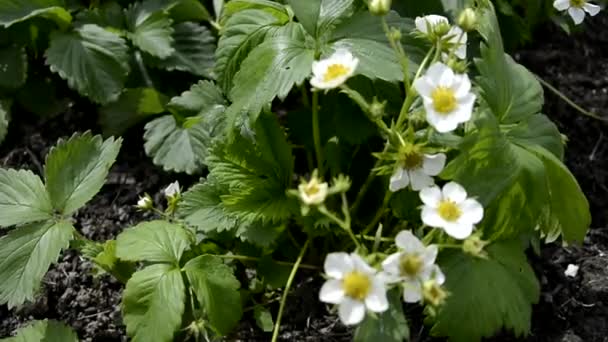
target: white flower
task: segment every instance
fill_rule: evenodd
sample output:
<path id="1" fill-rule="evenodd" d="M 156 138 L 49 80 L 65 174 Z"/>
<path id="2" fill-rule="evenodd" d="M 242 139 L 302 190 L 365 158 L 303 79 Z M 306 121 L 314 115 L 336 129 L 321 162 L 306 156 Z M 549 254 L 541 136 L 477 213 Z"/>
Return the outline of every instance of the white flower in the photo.
<path id="1" fill-rule="evenodd" d="M 342 322 L 347 325 L 352 325 L 361 322 L 365 316 L 366 308 L 373 312 L 383 312 L 387 310 L 389 306 L 386 294 L 385 284 L 377 274 L 376 270 L 368 265 L 361 257 L 354 253 L 349 254 L 340 252 L 328 254 L 324 264 L 325 273 L 330 277 L 321 288 L 319 297 L 321 301 L 333 304 L 338 304 L 339 308 L 339 316 Z"/>
<path id="2" fill-rule="evenodd" d="M 471 198 L 467 198 L 467 194 L 464 188 L 460 185 L 454 182 L 445 184 L 442 191 L 438 186 L 430 187 L 422 190 L 419 194 L 421 199 L 424 204 L 421 216 L 423 223 L 431 227 L 442 228 L 449 235 L 460 240 L 465 239 L 470 236 L 473 230 L 473 226 L 481 221 L 483 217 L 483 208 L 477 200 Z"/>
<path id="3" fill-rule="evenodd" d="M 568 13 L 573 20 L 576 25 L 582 23 L 585 17 L 585 12 L 592 16 L 594 16 L 598 14 L 601 8 L 597 5 L 589 3 L 587 0 L 555 0 L 553 5 L 557 10 L 562 11 L 568 11 Z"/>
<path id="4" fill-rule="evenodd" d="M 438 253 L 438 249 L 436 245 L 424 246 L 422 242 L 409 231 L 402 231 L 395 237 L 395 244 L 402 250 L 389 256 L 383 261 L 382 266 L 384 271 L 383 275 L 388 282 L 402 282 L 403 286 L 403 297 L 405 302 L 412 303 L 421 301 L 423 297 L 422 292 L 422 284 L 426 281 L 430 280 L 438 271 L 444 279 L 443 274 L 435 264 L 435 261 Z"/>
<path id="5" fill-rule="evenodd" d="M 304 204 L 309 205 L 317 205 L 322 204 L 327 196 L 328 192 L 328 183 L 324 182 L 321 183 L 317 177 L 314 174 L 308 183 L 301 183 L 298 187 L 299 196 Z"/>
<path id="6" fill-rule="evenodd" d="M 180 186 L 178 181 L 175 181 L 165 188 L 164 193 L 166 197 L 173 197 L 180 194 L 181 192 Z"/>
<path id="7" fill-rule="evenodd" d="M 148 196 L 147 194 L 142 197 L 140 197 L 137 203 L 137 207 L 140 209 L 145 210 L 152 208 L 153 204 L 153 202 L 149 195 Z"/>
<path id="8" fill-rule="evenodd" d="M 468 35 L 460 27 L 454 26 L 450 26 L 449 22 L 447 18 L 439 15 L 428 15 L 423 17 L 417 17 L 415 20 L 415 25 L 417 30 L 429 36 L 433 34 L 443 36 L 444 34 L 447 38 L 446 42 L 451 45 L 451 48 L 455 48 L 454 55 L 461 59 L 466 59 L 466 45 L 468 41 Z M 430 27 L 431 31 L 428 31 Z M 444 30 L 444 32 L 440 31 Z"/>
<path id="9" fill-rule="evenodd" d="M 459 124 L 470 120 L 476 96 L 470 92 L 471 88 L 471 82 L 466 74 L 456 74 L 446 65 L 438 61 L 430 67 L 424 76 L 417 79 L 414 83 L 415 88 L 422 98 L 426 113 L 426 119 L 437 131 L 443 133 L 453 131 Z"/>
<path id="10" fill-rule="evenodd" d="M 393 193 L 400 190 L 411 184 L 413 190 L 418 191 L 429 186 L 435 185 L 432 176 L 438 175 L 444 168 L 446 160 L 446 155 L 442 153 L 431 155 L 414 152 L 405 156 L 405 158 L 401 166 L 397 168 L 393 175 L 391 176 L 389 188 Z"/>
<path id="11" fill-rule="evenodd" d="M 577 276 L 579 269 L 579 265 L 569 264 L 564 272 L 565 276 L 573 278 Z"/>
<path id="12" fill-rule="evenodd" d="M 352 76 L 356 69 L 359 61 L 352 53 L 344 49 L 339 49 L 330 56 L 328 58 L 313 62 L 312 68 L 313 76 L 309 83 L 315 88 L 320 89 L 330 89 L 338 87 L 345 82 L 348 78 Z"/>

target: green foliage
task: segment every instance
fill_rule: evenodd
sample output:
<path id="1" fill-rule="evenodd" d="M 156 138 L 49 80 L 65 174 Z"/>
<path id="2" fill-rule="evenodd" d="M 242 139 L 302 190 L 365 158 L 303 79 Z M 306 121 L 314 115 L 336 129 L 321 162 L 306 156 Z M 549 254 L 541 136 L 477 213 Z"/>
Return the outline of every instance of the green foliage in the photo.
<path id="1" fill-rule="evenodd" d="M 8 101 L 0 99 L 0 145 L 1 145 L 5 138 L 8 132 L 8 128 L 10 119 L 10 107 L 11 103 Z"/>
<path id="2" fill-rule="evenodd" d="M 74 135 L 68 140 L 61 140 L 49 153 L 46 160 L 45 171 L 46 188 L 55 209 L 65 215 L 70 215 L 89 201 L 103 186 L 106 177 L 119 152 L 122 140 L 111 138 L 104 141 L 100 136 L 93 136 L 89 133 Z"/>
<path id="3" fill-rule="evenodd" d="M 184 194 L 178 210 L 179 216 L 184 217 L 187 223 L 195 227 L 200 231 L 205 232 L 232 230 L 237 227 L 238 220 L 229 214 L 222 202 L 221 196 L 223 192 L 218 183 L 209 178 L 202 181 L 191 188 Z"/>
<path id="4" fill-rule="evenodd" d="M 352 14 L 354 10 L 354 0 L 312 0 L 306 1 L 288 0 L 288 2 L 293 9 L 298 20 L 309 34 L 317 40 L 330 30 L 342 19 L 347 16 Z"/>
<path id="5" fill-rule="evenodd" d="M 122 91 L 129 70 L 128 57 L 128 48 L 124 40 L 119 35 L 92 24 L 86 24 L 69 33 L 58 32 L 52 33 L 49 49 L 45 52 L 46 60 L 52 71 L 57 73 L 82 95 L 88 97 L 94 101 L 103 104 L 111 102 L 117 99 Z"/>
<path id="6" fill-rule="evenodd" d="M 163 113 L 168 100 L 164 95 L 152 88 L 136 88 L 132 89 L 126 89 L 120 96 L 117 101 L 107 104 L 99 109 L 100 117 L 99 121 L 105 135 L 111 135 L 115 136 L 123 134 L 127 129 L 151 116 Z"/>
<path id="7" fill-rule="evenodd" d="M 74 232 L 74 227 L 68 221 L 47 221 L 32 224 L 11 231 L 0 239 L 0 276 L 3 280 L 0 284 L 0 304 L 8 304 L 9 308 L 20 305 L 26 301 L 34 299 L 35 294 L 43 277 L 52 262 L 56 261 L 62 249 L 67 248 Z"/>
<path id="8" fill-rule="evenodd" d="M 158 10 L 156 1 L 149 0 L 142 2 L 138 2 L 134 4 L 126 11 L 127 23 L 130 32 L 128 36 L 136 47 L 152 55 L 163 59 L 168 57 L 173 54 L 174 50 L 172 46 L 173 40 L 172 35 L 174 30 L 171 26 L 172 22 L 167 13 Z"/>
<path id="9" fill-rule="evenodd" d="M 116 254 L 116 240 L 107 240 L 104 244 L 99 246 L 100 250 L 90 257 L 97 267 L 99 272 L 98 274 L 109 273 L 121 282 L 126 283 L 131 276 L 135 271 L 135 264 L 124 260 L 119 260 Z"/>
<path id="10" fill-rule="evenodd" d="M 19 225 L 48 219 L 52 218 L 53 210 L 50 199 L 40 178 L 30 171 L 22 170 L 4 169 L 0 169 L 0 227 L 5 227 L 13 225 Z"/>
<path id="11" fill-rule="evenodd" d="M 0 0 L 0 25 L 8 27 L 16 23 L 21 22 L 36 17 L 40 17 L 47 18 L 56 22 L 61 27 L 65 27 L 71 23 L 72 18 L 69 12 L 64 7 L 63 9 L 64 2 L 60 0 Z"/>
<path id="12" fill-rule="evenodd" d="M 0 341 L 5 342 L 79 342 L 78 338 L 75 332 L 70 328 L 59 322 L 52 320 L 45 320 L 41 321 L 34 321 L 26 326 L 18 330 L 16 336 L 2 339 Z"/>
<path id="13" fill-rule="evenodd" d="M 239 292 L 240 283 L 235 277 L 231 268 L 223 263 L 221 259 L 210 255 L 203 255 L 189 261 L 184 267 L 184 269 L 201 308 L 205 313 L 210 323 L 216 330 L 222 334 L 227 334 L 236 326 L 242 315 L 241 300 Z"/>
<path id="14" fill-rule="evenodd" d="M 493 244 L 486 249 L 489 255 L 487 259 L 477 258 L 458 252 L 448 253 L 441 256 L 439 263 L 446 276 L 446 287 L 450 294 L 446 302 L 440 309 L 431 333 L 436 336 L 448 337 L 450 341 L 474 342 L 492 336 L 503 328 L 512 331 L 518 336 L 526 335 L 530 331 L 531 305 L 538 301 L 540 289 L 532 269 L 529 265 L 520 243 L 516 241 L 507 241 Z"/>
<path id="15" fill-rule="evenodd" d="M 375 317 L 371 315 L 367 315 L 363 322 L 357 328 L 353 341 L 358 342 L 370 342 L 379 341 L 394 342 L 409 341 L 410 333 L 408 325 L 403 310 L 401 298 L 401 289 L 395 288 L 387 294 L 389 301 L 389 309 Z"/>
<path id="16" fill-rule="evenodd" d="M 271 312 L 266 308 L 260 305 L 254 307 L 254 317 L 256 324 L 262 331 L 267 332 L 272 332 L 273 330 L 274 324 Z"/>
<path id="17" fill-rule="evenodd" d="M 13 45 L 14 46 L 0 47 L 0 88 L 13 89 L 21 87 L 25 82 L 27 77 L 27 55 L 24 47 Z"/>

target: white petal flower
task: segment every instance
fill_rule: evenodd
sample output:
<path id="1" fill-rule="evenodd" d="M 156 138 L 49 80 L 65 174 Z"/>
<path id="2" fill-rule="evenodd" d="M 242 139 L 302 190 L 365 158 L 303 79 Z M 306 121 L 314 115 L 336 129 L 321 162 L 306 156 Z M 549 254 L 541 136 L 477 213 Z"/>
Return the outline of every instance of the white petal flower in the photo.
<path id="1" fill-rule="evenodd" d="M 358 255 L 354 253 L 349 254 L 341 252 L 339 253 L 330 253 L 326 258 L 324 266 L 325 272 L 330 278 L 322 287 L 319 295 L 320 301 L 339 305 L 339 316 L 343 323 L 347 325 L 352 325 L 361 322 L 364 318 L 366 309 L 375 312 L 383 312 L 387 310 L 389 305 L 386 295 L 386 288 L 383 279 L 378 275 L 376 270 L 370 266 Z"/>
<path id="2" fill-rule="evenodd" d="M 464 188 L 455 182 L 450 182 L 445 185 L 442 190 L 437 186 L 430 187 L 422 190 L 419 194 L 424 204 L 421 215 L 423 223 L 429 226 L 443 229 L 449 235 L 457 239 L 465 239 L 472 234 L 474 225 L 480 222 L 483 217 L 483 208 L 477 200 L 468 197 Z"/>
<path id="3" fill-rule="evenodd" d="M 578 265 L 570 264 L 567 267 L 567 268 L 564 273 L 567 277 L 575 278 L 577 275 L 579 270 L 579 266 Z"/>
<path id="4" fill-rule="evenodd" d="M 142 197 L 140 197 L 137 203 L 137 207 L 140 209 L 145 210 L 152 208 L 153 204 L 153 202 L 150 196 L 146 194 Z"/>
<path id="5" fill-rule="evenodd" d="M 431 36 L 435 35 L 436 39 L 441 39 L 444 35 L 448 37 L 447 41 L 454 50 L 454 54 L 461 59 L 466 59 L 466 46 L 468 39 L 467 33 L 457 26 L 450 26 L 449 22 L 447 18 L 439 15 L 428 15 L 423 17 L 417 17 L 415 20 L 416 29 L 422 33 Z M 438 34 L 437 31 L 438 27 L 441 27 L 442 34 Z"/>
<path id="6" fill-rule="evenodd" d="M 390 179 L 389 190 L 395 192 L 405 188 L 411 184 L 413 191 L 419 191 L 424 188 L 434 185 L 434 181 L 432 177 L 438 175 L 444 168 L 446 160 L 446 155 L 442 153 L 432 155 L 430 154 L 421 154 L 417 152 L 413 152 L 405 156 L 401 166 L 396 169 Z"/>
<path id="7" fill-rule="evenodd" d="M 449 25 L 449 21 L 446 17 L 438 15 L 429 15 L 422 17 L 416 17 L 415 22 L 416 29 L 421 32 L 425 34 L 432 33 L 428 31 L 429 27 L 431 30 L 438 25 L 441 24 Z"/>
<path id="8" fill-rule="evenodd" d="M 358 65 L 359 60 L 349 51 L 344 49 L 339 49 L 330 56 L 328 58 L 313 62 L 312 68 L 313 76 L 309 83 L 315 88 L 320 89 L 330 89 L 335 88 L 344 83 L 347 79 L 353 75 Z"/>
<path id="9" fill-rule="evenodd" d="M 454 26 L 450 29 L 447 35 L 449 36 L 448 42 L 453 45 L 454 51 L 454 55 L 461 59 L 465 59 L 466 57 L 468 37 L 467 33 L 463 31 L 460 27 Z"/>
<path id="10" fill-rule="evenodd" d="M 327 196 L 328 192 L 328 183 L 324 182 L 320 182 L 316 176 L 313 176 L 308 183 L 304 183 L 300 184 L 298 188 L 300 199 L 307 205 L 317 205 L 322 204 Z"/>
<path id="11" fill-rule="evenodd" d="M 554 0 L 553 6 L 559 11 L 567 11 L 573 20 L 576 25 L 582 23 L 585 17 L 585 12 L 592 16 L 594 16 L 598 14 L 600 10 L 600 6 L 590 3 L 586 0 Z"/>
<path id="12" fill-rule="evenodd" d="M 471 91 L 471 82 L 466 74 L 456 74 L 446 65 L 438 61 L 430 67 L 424 76 L 417 79 L 414 83 L 415 88 L 422 98 L 426 113 L 426 119 L 437 131 L 443 133 L 455 130 L 460 123 L 466 122 L 471 119 L 473 107 L 476 97 Z"/>
<path id="13" fill-rule="evenodd" d="M 180 186 L 178 181 L 175 181 L 165 188 L 164 193 L 166 197 L 173 197 L 180 194 L 181 192 Z"/>

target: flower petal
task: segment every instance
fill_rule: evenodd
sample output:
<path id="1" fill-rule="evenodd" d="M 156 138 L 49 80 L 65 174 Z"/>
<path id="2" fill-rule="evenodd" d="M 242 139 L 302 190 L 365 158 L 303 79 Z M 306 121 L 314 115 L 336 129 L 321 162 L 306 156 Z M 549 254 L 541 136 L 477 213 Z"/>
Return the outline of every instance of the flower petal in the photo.
<path id="1" fill-rule="evenodd" d="M 323 285 L 320 291 L 319 296 L 320 301 L 333 304 L 338 304 L 342 302 L 345 296 L 345 293 L 342 285 L 342 281 L 337 279 L 328 279 Z"/>
<path id="2" fill-rule="evenodd" d="M 455 80 L 453 85 L 452 88 L 454 90 L 456 98 L 461 98 L 466 96 L 470 92 L 471 88 L 471 83 L 469 78 L 468 75 L 464 74 L 457 74 L 459 75 L 455 75 Z"/>
<path id="3" fill-rule="evenodd" d="M 555 8 L 559 11 L 563 11 L 567 10 L 570 6 L 570 0 L 556 0 L 553 4 L 554 8 Z"/>
<path id="4" fill-rule="evenodd" d="M 463 240 L 470 236 L 473 230 L 473 224 L 467 223 L 455 222 L 446 222 L 442 227 L 447 234 L 452 237 L 459 240 Z"/>
<path id="5" fill-rule="evenodd" d="M 462 202 L 459 206 L 462 214 L 459 220 L 460 222 L 465 223 L 476 224 L 480 222 L 483 218 L 484 210 L 481 204 L 477 200 L 469 198 Z"/>
<path id="6" fill-rule="evenodd" d="M 571 16 L 573 20 L 576 25 L 582 23 L 585 17 L 585 12 L 583 9 L 575 7 L 570 7 L 568 10 L 569 15 Z"/>
<path id="7" fill-rule="evenodd" d="M 458 109 L 451 114 L 453 118 L 457 123 L 461 123 L 469 121 L 471 119 L 474 105 L 476 98 L 475 94 L 469 93 L 463 97 L 458 100 Z"/>
<path id="8" fill-rule="evenodd" d="M 428 248 L 427 246 L 421 256 L 423 261 L 424 265 L 429 266 L 434 264 L 438 254 L 438 249 L 437 245 L 429 245 Z"/>
<path id="9" fill-rule="evenodd" d="M 415 19 L 415 23 L 416 27 L 419 31 L 423 33 L 428 34 L 428 25 L 432 28 L 438 24 L 442 22 L 448 24 L 449 22 L 447 18 L 442 16 L 436 15 L 429 15 L 422 17 L 418 17 Z"/>
<path id="10" fill-rule="evenodd" d="M 425 246 L 410 230 L 404 230 L 399 232 L 395 238 L 395 244 L 401 249 L 408 253 L 417 253 L 421 252 L 425 250 Z"/>
<path id="11" fill-rule="evenodd" d="M 400 276 L 400 268 L 399 264 L 401 256 L 401 252 L 397 252 L 390 255 L 382 262 L 382 266 L 384 271 L 384 276 L 387 276 L 384 282 L 393 282 L 397 281 Z"/>
<path id="12" fill-rule="evenodd" d="M 405 188 L 409 185 L 409 181 L 408 172 L 402 168 L 398 168 L 392 176 L 391 175 L 389 186 L 389 190 L 393 192 L 395 192 Z"/>
<path id="13" fill-rule="evenodd" d="M 445 73 L 451 71 L 451 69 L 445 64 L 441 62 L 436 62 L 428 68 L 426 72 L 424 77 L 434 85 L 439 85 L 439 81 L 443 76 Z M 453 71 L 452 74 L 453 76 Z"/>
<path id="14" fill-rule="evenodd" d="M 377 273 L 376 269 L 372 268 L 362 257 L 355 253 L 351 253 L 350 256 L 354 266 L 354 269 L 365 273 L 369 275 L 373 275 Z"/>
<path id="15" fill-rule="evenodd" d="M 583 7 L 584 11 L 586 11 L 590 16 L 594 16 L 598 14 L 600 11 L 600 6 L 589 3 L 586 3 Z"/>
<path id="16" fill-rule="evenodd" d="M 421 169 L 417 169 L 415 170 L 409 171 L 409 175 L 411 180 L 412 189 L 415 191 L 419 191 L 430 186 L 434 185 L 434 181 L 432 177 L 428 175 Z"/>
<path id="17" fill-rule="evenodd" d="M 432 155 L 428 154 L 424 155 L 423 163 L 422 167 L 425 173 L 430 176 L 436 176 L 442 171 L 445 166 L 446 160 L 446 155 L 442 153 Z"/>
<path id="18" fill-rule="evenodd" d="M 348 253 L 342 252 L 337 252 L 328 254 L 325 260 L 324 264 L 324 268 L 325 272 L 328 276 L 333 278 L 340 279 L 347 273 L 352 271 L 355 267 Z"/>
<path id="19" fill-rule="evenodd" d="M 416 79 L 413 84 L 414 89 L 417 91 L 420 96 L 430 98 L 435 87 L 435 86 L 432 82 L 431 84 L 429 77 L 423 77 Z"/>
<path id="20" fill-rule="evenodd" d="M 431 106 L 427 106 L 425 102 L 425 108 L 427 113 L 426 118 L 427 120 L 438 132 L 443 133 L 451 132 L 457 128 L 459 123 L 451 114 L 443 115 L 436 113 L 431 103 Z"/>
<path id="21" fill-rule="evenodd" d="M 438 213 L 436 209 L 437 208 L 432 208 L 428 206 L 424 206 L 422 210 L 421 215 L 422 222 L 426 225 L 431 227 L 442 228 L 446 223 L 446 222 Z"/>
<path id="22" fill-rule="evenodd" d="M 435 265 L 433 271 L 433 276 L 437 284 L 441 285 L 444 284 L 444 283 L 446 279 L 445 274 L 443 273 L 438 265 Z"/>
<path id="23" fill-rule="evenodd" d="M 371 311 L 376 312 L 383 312 L 387 310 L 389 306 L 386 294 L 386 289 L 384 283 L 379 279 L 374 279 L 373 282 L 371 291 L 365 299 L 365 304 L 367 308 Z"/>
<path id="24" fill-rule="evenodd" d="M 363 319 L 365 315 L 365 304 L 362 302 L 354 300 L 346 296 L 343 301 L 339 305 L 339 316 L 342 322 L 346 325 L 352 325 L 360 323 Z"/>
<path id="25" fill-rule="evenodd" d="M 410 303 L 414 303 L 418 302 L 422 300 L 422 291 L 420 283 L 417 281 L 413 281 L 409 282 L 405 282 L 403 285 L 403 298 L 405 302 Z"/>
<path id="26" fill-rule="evenodd" d="M 420 191 L 419 196 L 423 203 L 427 206 L 428 206 L 432 208 L 436 208 L 439 204 L 442 198 L 442 194 L 441 189 L 437 186 L 434 186 L 427 188 Z"/>
<path id="27" fill-rule="evenodd" d="M 443 199 L 447 199 L 451 201 L 456 203 L 460 203 L 464 201 L 467 197 L 467 193 L 465 189 L 459 184 L 455 182 L 450 182 L 445 184 L 442 190 Z"/>

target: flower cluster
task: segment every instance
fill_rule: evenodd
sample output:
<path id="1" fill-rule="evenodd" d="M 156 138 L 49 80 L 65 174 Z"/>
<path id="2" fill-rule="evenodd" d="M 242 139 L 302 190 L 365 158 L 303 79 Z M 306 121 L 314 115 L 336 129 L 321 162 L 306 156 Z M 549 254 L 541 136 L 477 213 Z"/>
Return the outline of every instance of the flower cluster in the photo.
<path id="1" fill-rule="evenodd" d="M 554 0 L 553 6 L 559 11 L 566 11 L 570 16 L 576 25 L 581 24 L 586 16 L 586 13 L 592 16 L 597 15 L 600 11 L 600 6 L 590 3 L 586 0 Z"/>

